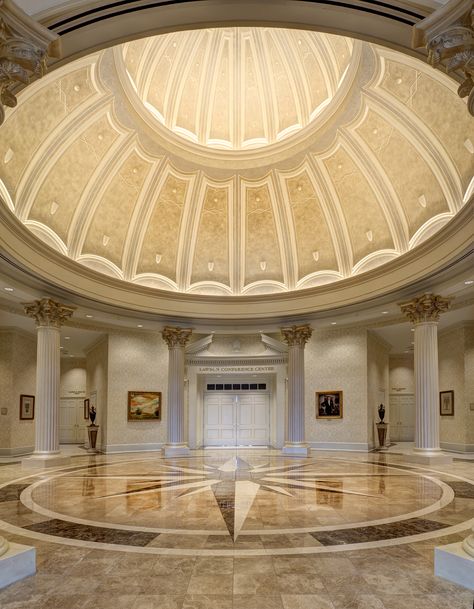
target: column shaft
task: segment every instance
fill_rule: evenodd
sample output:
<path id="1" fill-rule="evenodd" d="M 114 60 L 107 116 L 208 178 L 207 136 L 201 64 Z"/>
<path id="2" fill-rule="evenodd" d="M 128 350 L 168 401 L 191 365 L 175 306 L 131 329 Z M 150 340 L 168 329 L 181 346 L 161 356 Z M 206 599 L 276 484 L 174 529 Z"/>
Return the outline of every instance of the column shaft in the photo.
<path id="1" fill-rule="evenodd" d="M 304 345 L 293 345 L 289 347 L 288 372 L 288 409 L 287 432 L 287 443 L 304 443 L 305 439 L 305 432 L 304 417 L 305 413 L 304 394 Z"/>
<path id="2" fill-rule="evenodd" d="M 184 415 L 184 347 L 177 345 L 169 348 L 168 398 L 168 444 L 181 444 L 185 442 Z"/>
<path id="3" fill-rule="evenodd" d="M 415 450 L 420 451 L 436 452 L 440 451 L 439 438 L 439 396 L 437 322 L 433 321 L 415 323 L 415 332 L 414 339 L 415 345 L 414 354 L 416 419 L 415 436 Z"/>
<path id="4" fill-rule="evenodd" d="M 60 369 L 60 327 L 48 326 L 39 326 L 37 332 L 37 347 L 36 416 L 35 454 L 44 455 L 59 453 L 59 413 Z"/>

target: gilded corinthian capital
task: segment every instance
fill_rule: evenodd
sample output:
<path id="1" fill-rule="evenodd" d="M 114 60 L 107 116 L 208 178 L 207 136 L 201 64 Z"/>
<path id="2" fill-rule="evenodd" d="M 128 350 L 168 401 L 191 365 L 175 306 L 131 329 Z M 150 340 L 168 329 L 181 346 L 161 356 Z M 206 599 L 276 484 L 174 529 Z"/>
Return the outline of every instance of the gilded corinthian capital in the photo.
<path id="1" fill-rule="evenodd" d="M 42 77 L 46 70 L 46 60 L 48 56 L 55 57 L 60 57 L 60 39 L 21 10 L 12 0 L 0 0 L 0 124 L 4 122 L 5 115 L 4 106 L 13 107 L 18 103 L 14 91 L 22 85 L 28 84 L 31 80 Z"/>
<path id="2" fill-rule="evenodd" d="M 61 327 L 72 315 L 76 307 L 67 306 L 48 298 L 41 299 L 31 303 L 27 303 L 23 305 L 26 314 L 30 317 L 34 318 L 38 327 L 42 326 Z"/>
<path id="3" fill-rule="evenodd" d="M 442 297 L 431 293 L 427 293 L 422 296 L 404 303 L 400 303 L 401 310 L 409 319 L 413 323 L 417 323 L 429 321 L 439 322 L 440 314 L 447 311 L 450 307 L 451 299 Z"/>
<path id="4" fill-rule="evenodd" d="M 425 46 L 428 51 L 428 62 L 434 67 L 440 67 L 444 66 L 447 72 L 457 72 L 463 79 L 458 89 L 458 93 L 461 98 L 467 97 L 468 112 L 474 116 L 474 39 L 473 16 L 473 0 L 451 0 L 414 26 L 412 46 L 416 48 Z"/>
<path id="5" fill-rule="evenodd" d="M 162 336 L 164 340 L 167 344 L 169 348 L 178 347 L 176 346 L 184 347 L 189 340 L 192 333 L 192 329 L 188 328 L 184 328 L 165 326 L 162 331 Z"/>
<path id="6" fill-rule="evenodd" d="M 312 332 L 312 328 L 306 324 L 307 325 L 296 326 L 296 325 L 289 327 L 281 328 L 281 332 L 286 343 L 290 346 L 298 345 L 303 347 L 307 341 L 311 338 Z"/>

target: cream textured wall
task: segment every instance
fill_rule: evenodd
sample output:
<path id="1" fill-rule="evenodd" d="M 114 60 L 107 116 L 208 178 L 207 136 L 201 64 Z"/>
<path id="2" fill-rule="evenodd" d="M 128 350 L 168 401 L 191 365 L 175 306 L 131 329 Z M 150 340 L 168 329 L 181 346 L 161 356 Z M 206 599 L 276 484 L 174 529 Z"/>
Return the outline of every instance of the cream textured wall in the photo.
<path id="1" fill-rule="evenodd" d="M 373 333 L 369 331 L 367 335 L 367 365 L 368 409 L 368 434 L 369 442 L 377 446 L 378 442 L 375 436 L 375 429 L 374 422 L 379 421 L 378 410 L 379 404 L 383 403 L 386 409 L 385 421 L 389 421 L 389 407 L 387 398 L 389 393 L 389 356 L 390 346 Z"/>
<path id="2" fill-rule="evenodd" d="M 367 330 L 356 328 L 350 329 L 314 329 L 311 340 L 306 344 L 305 357 L 306 440 L 315 448 L 324 448 L 366 450 L 371 447 L 372 438 L 368 437 L 367 355 Z M 343 390 L 343 418 L 333 420 L 315 419 L 315 391 Z"/>
<path id="3" fill-rule="evenodd" d="M 440 391 L 454 390 L 454 416 L 440 416 L 440 441 L 443 448 L 462 451 L 474 451 L 473 433 L 474 421 L 474 411 L 470 411 L 470 403 L 474 401 L 472 392 L 473 388 L 474 363 L 473 354 L 473 327 L 469 324 L 464 324 L 446 330 L 439 334 L 439 387 Z"/>
<path id="4" fill-rule="evenodd" d="M 108 362 L 108 337 L 104 336 L 87 352 L 86 365 L 86 397 L 90 398 L 92 403 L 95 402 L 97 413 L 96 422 L 100 427 L 97 446 L 103 449 L 106 444 L 107 436 L 107 408 Z"/>
<path id="5" fill-rule="evenodd" d="M 124 332 L 119 334 L 110 334 L 108 340 L 108 373 L 106 450 L 110 452 L 114 451 L 129 450 L 158 449 L 165 443 L 167 435 L 167 400 L 168 348 L 159 333 Z M 127 421 L 127 407 L 128 391 L 162 391 L 162 421 Z"/>
<path id="6" fill-rule="evenodd" d="M 414 363 L 413 352 L 405 355 L 390 355 L 389 360 L 389 393 L 414 394 L 415 389 L 414 382 Z"/>
<path id="7" fill-rule="evenodd" d="M 7 409 L 7 414 L 0 414 L 0 454 L 9 455 L 24 454 L 30 452 L 34 449 L 34 442 L 35 426 L 34 421 L 22 421 L 19 417 L 20 394 L 35 395 L 36 371 L 36 337 L 21 331 L 12 330 L 8 331 L 0 330 L 0 408 Z"/>
<path id="8" fill-rule="evenodd" d="M 86 358 L 76 358 L 62 357 L 61 362 L 60 391 L 60 397 L 72 397 L 85 396 L 86 390 Z"/>

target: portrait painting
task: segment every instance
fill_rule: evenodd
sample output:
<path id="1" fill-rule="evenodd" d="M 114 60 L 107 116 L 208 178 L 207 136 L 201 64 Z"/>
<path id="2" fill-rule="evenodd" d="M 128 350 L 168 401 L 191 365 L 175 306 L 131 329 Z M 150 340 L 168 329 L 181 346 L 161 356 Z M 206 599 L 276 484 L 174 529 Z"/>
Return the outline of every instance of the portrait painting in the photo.
<path id="1" fill-rule="evenodd" d="M 316 418 L 327 419 L 339 419 L 343 417 L 343 391 L 325 391 L 323 392 L 316 392 Z"/>

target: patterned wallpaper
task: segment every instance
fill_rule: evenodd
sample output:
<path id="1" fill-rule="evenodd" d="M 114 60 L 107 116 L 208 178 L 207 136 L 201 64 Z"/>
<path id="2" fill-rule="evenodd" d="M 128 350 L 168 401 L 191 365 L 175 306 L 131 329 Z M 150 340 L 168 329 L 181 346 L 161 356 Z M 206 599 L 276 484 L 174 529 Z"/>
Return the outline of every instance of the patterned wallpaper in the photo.
<path id="1" fill-rule="evenodd" d="M 379 404 L 383 402 L 386 409 L 385 421 L 389 421 L 388 389 L 389 387 L 389 354 L 390 346 L 379 339 L 376 335 L 369 331 L 367 335 L 368 341 L 367 357 L 368 367 L 368 374 L 367 378 L 368 390 L 368 435 L 369 441 L 375 445 L 379 444 L 375 436 L 376 430 L 374 423 L 379 420 L 378 411 Z"/>
<path id="2" fill-rule="evenodd" d="M 360 443 L 365 446 L 369 442 L 367 430 L 368 421 L 367 406 L 367 330 L 357 329 L 315 329 L 312 336 L 305 349 L 306 437 L 308 442 L 325 442 Z M 343 418 L 334 420 L 315 419 L 315 391 L 343 390 Z"/>
<path id="3" fill-rule="evenodd" d="M 107 432 L 107 400 L 108 354 L 108 337 L 104 336 L 103 340 L 95 344 L 93 348 L 87 353 L 86 366 L 87 375 L 86 382 L 86 396 L 90 399 L 95 399 L 97 413 L 96 424 L 100 425 L 98 440 L 98 446 L 102 446 L 106 444 Z"/>

